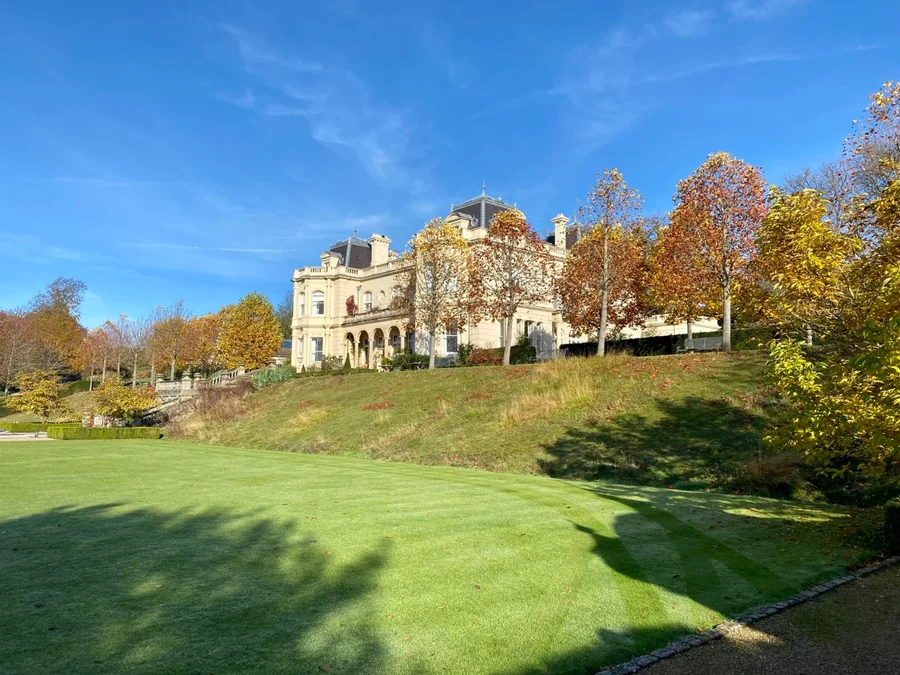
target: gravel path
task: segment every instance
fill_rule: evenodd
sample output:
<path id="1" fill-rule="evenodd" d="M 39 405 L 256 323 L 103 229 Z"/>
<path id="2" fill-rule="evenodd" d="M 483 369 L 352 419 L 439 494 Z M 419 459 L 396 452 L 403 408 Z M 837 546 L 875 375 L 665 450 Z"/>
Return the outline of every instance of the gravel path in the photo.
<path id="1" fill-rule="evenodd" d="M 732 632 L 722 639 L 661 662 L 641 671 L 641 675 L 692 675 L 710 673 L 736 675 L 787 673 L 794 675 L 836 675 L 882 673 L 900 673 L 900 566 L 893 567 L 855 581 L 822 596 L 769 618 Z"/>

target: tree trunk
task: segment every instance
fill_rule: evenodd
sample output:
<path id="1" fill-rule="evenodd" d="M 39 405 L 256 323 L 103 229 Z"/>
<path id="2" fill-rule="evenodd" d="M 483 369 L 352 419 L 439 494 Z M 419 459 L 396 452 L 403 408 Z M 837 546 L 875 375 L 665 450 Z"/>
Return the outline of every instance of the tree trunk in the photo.
<path id="1" fill-rule="evenodd" d="M 89 386 L 89 392 L 92 392 L 93 388 L 94 376 L 94 364 L 91 364 L 91 368 Z"/>
<path id="2" fill-rule="evenodd" d="M 138 361 L 138 357 L 136 353 L 133 358 L 132 389 L 136 388 L 137 377 Z"/>
<path id="3" fill-rule="evenodd" d="M 105 355 L 103 361 L 102 365 L 101 382 L 105 382 L 106 373 L 107 365 L 107 358 Z"/>
<path id="4" fill-rule="evenodd" d="M 809 347 L 813 346 L 813 331 L 811 326 L 807 326 L 806 331 L 806 343 Z"/>
<path id="5" fill-rule="evenodd" d="M 731 352 L 731 307 L 730 284 L 726 283 L 724 287 L 723 300 L 723 325 L 722 348 L 725 353 Z"/>
<path id="6" fill-rule="evenodd" d="M 150 385 L 155 387 L 156 381 L 155 360 L 153 355 L 151 353 L 150 358 Z"/>
<path id="7" fill-rule="evenodd" d="M 687 320 L 686 325 L 686 336 L 688 340 L 692 340 L 693 338 L 693 329 L 692 322 L 691 320 Z"/>
<path id="8" fill-rule="evenodd" d="M 429 369 L 435 369 L 435 334 L 434 330 L 431 330 L 429 338 Z"/>
<path id="9" fill-rule="evenodd" d="M 513 322 L 514 318 L 511 314 L 506 320 L 506 330 L 503 359 L 503 365 L 507 367 L 510 363 Z"/>
<path id="10" fill-rule="evenodd" d="M 608 231 L 605 231 L 603 239 L 602 292 L 601 299 L 601 313 L 600 328 L 598 334 L 598 346 L 597 353 L 600 357 L 605 355 L 605 347 L 608 317 L 608 298 L 609 278 Z"/>
<path id="11" fill-rule="evenodd" d="M 117 380 L 121 380 L 121 355 L 117 355 Z"/>
<path id="12" fill-rule="evenodd" d="M 174 354 L 173 354 L 171 362 L 170 371 L 170 378 L 173 382 L 175 380 L 176 358 Z"/>

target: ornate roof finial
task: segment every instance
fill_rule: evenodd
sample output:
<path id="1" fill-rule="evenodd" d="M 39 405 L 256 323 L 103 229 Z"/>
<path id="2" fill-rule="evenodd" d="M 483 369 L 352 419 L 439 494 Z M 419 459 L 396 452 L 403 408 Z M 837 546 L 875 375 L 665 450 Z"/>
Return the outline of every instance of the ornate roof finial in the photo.
<path id="1" fill-rule="evenodd" d="M 482 195 L 483 197 L 486 193 L 486 183 L 483 179 L 482 191 Z"/>

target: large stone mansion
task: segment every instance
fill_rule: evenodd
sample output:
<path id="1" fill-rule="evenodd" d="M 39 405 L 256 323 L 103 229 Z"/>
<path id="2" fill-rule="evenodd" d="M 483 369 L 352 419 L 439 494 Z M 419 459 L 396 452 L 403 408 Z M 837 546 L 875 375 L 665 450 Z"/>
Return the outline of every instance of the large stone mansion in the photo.
<path id="1" fill-rule="evenodd" d="M 428 335 L 406 329 L 410 318 L 391 301 L 399 292 L 396 279 L 398 254 L 390 248 L 391 239 L 374 233 L 368 240 L 354 236 L 334 244 L 320 256 L 321 265 L 295 270 L 292 278 L 294 303 L 291 362 L 296 367 L 315 368 L 326 356 L 349 357 L 352 367 L 376 368 L 384 357 L 405 350 L 429 353 Z M 522 307 L 515 317 L 515 340 L 524 334 L 534 346 L 540 357 L 552 357 L 562 344 L 578 341 L 562 318 L 561 307 L 549 296 L 546 301 Z M 453 207 L 446 221 L 457 226 L 466 240 L 473 241 L 483 238 L 494 215 L 514 206 L 489 196 L 482 190 L 481 195 Z M 454 356 L 460 344 L 470 343 L 479 347 L 501 347 L 505 341 L 505 323 L 488 320 L 439 336 L 436 357 Z M 545 239 L 550 253 L 562 259 L 579 238 L 579 229 L 569 225 L 570 219 L 561 214 L 552 219 L 553 230 Z M 665 326 L 662 317 L 652 317 L 643 330 L 629 331 L 634 336 L 684 332 L 684 326 Z M 352 296 L 357 311 L 348 313 L 347 300 Z M 710 329 L 699 324 L 698 330 Z"/>

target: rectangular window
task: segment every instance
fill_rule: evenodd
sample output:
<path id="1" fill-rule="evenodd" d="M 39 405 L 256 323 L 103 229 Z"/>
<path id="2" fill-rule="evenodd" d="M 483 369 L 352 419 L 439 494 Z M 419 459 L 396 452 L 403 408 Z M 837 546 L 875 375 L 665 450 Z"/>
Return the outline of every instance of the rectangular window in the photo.
<path id="1" fill-rule="evenodd" d="M 445 336 L 445 353 L 450 354 L 454 354 L 458 352 L 458 328 L 454 325 L 447 329 Z"/>
<path id="2" fill-rule="evenodd" d="M 324 359 L 323 345 L 324 341 L 324 337 L 310 337 L 313 362 L 322 362 Z"/>
<path id="3" fill-rule="evenodd" d="M 325 294 L 321 291 L 317 291 L 312 294 L 312 314 L 321 316 L 325 314 Z"/>
<path id="4" fill-rule="evenodd" d="M 298 359 L 302 359 L 304 352 L 304 338 L 300 337 L 297 341 L 297 353 Z"/>

